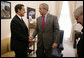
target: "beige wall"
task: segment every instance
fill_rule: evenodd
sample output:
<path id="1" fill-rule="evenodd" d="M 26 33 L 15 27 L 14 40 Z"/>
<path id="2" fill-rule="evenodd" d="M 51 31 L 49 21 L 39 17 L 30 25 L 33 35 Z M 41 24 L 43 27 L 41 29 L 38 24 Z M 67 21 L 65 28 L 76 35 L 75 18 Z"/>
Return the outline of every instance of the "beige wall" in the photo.
<path id="1" fill-rule="evenodd" d="M 49 13 L 53 14 L 53 15 L 57 14 L 55 12 L 56 7 L 55 9 L 55 3 L 57 2 L 53 1 L 9 1 L 7 2 L 11 2 L 11 19 L 1 19 L 1 39 L 7 38 L 11 36 L 10 29 L 10 23 L 15 14 L 16 14 L 14 8 L 16 4 L 20 4 L 18 3 L 24 4 L 26 12 L 27 12 L 27 6 L 28 7 L 35 8 L 36 10 L 36 19 L 39 15 L 40 17 L 39 8 L 39 4 L 43 3 L 47 3 L 49 6 Z M 28 27 L 28 24 L 27 13 L 24 14 L 26 15 L 22 18 L 25 19 L 26 24 Z M 37 21 L 35 20 L 37 19 L 33 20 L 33 21 Z"/>
<path id="2" fill-rule="evenodd" d="M 82 5 L 83 5 L 83 1 L 77 1 L 76 8 Z"/>

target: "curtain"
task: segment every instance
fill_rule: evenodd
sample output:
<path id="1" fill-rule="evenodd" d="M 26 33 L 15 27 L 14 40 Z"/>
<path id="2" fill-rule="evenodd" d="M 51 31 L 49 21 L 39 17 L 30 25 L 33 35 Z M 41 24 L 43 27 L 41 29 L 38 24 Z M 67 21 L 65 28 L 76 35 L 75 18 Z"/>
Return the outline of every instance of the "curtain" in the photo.
<path id="1" fill-rule="evenodd" d="M 76 5 L 77 1 L 69 1 L 70 14 L 72 24 L 72 28 L 70 37 L 72 37 L 69 39 L 73 41 L 74 39 L 74 29 L 76 21 L 75 22 L 74 14 L 73 13 L 76 8 Z"/>
<path id="2" fill-rule="evenodd" d="M 59 20 L 61 12 L 62 9 L 63 1 L 56 1 L 56 15 Z"/>

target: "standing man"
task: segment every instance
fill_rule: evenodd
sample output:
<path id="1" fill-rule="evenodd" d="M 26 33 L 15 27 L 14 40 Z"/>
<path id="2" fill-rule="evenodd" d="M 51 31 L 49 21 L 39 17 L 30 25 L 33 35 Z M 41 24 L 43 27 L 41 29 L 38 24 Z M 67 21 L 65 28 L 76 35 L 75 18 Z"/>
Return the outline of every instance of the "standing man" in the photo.
<path id="1" fill-rule="evenodd" d="M 83 30 L 82 28 L 80 39 L 77 45 L 77 50 L 76 57 L 84 57 L 84 50 L 83 52 L 84 48 L 83 41 L 84 41 L 83 36 Z M 83 27 L 83 6 L 81 6 L 74 11 L 74 15 L 77 21 L 77 23 L 80 23 Z"/>
<path id="2" fill-rule="evenodd" d="M 15 51 L 15 56 L 18 57 L 27 57 L 27 50 L 29 42 L 28 40 L 29 40 L 28 28 L 27 27 L 23 19 L 22 20 L 23 15 L 24 17 L 25 9 L 23 4 L 18 4 L 15 6 L 15 10 L 16 14 L 13 18 L 11 22 L 11 50 Z"/>
<path id="3" fill-rule="evenodd" d="M 35 37 L 38 33 L 38 39 L 37 48 L 37 52 L 36 50 L 37 57 L 44 57 L 44 56 L 48 57 L 52 57 L 52 48 L 57 48 L 58 44 L 59 36 L 59 27 L 57 17 L 48 13 L 48 9 L 49 9 L 48 5 L 44 3 L 42 3 L 41 5 L 40 3 L 39 10 L 39 11 L 42 16 L 38 17 L 37 20 L 36 28 L 34 32 L 30 38 L 31 41 L 34 37 L 35 39 Z"/>

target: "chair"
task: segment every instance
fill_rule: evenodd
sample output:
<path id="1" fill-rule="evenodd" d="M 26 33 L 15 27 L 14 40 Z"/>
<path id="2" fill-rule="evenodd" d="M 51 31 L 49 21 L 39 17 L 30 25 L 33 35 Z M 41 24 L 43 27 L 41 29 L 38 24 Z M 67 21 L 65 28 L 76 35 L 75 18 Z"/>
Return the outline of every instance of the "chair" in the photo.
<path id="1" fill-rule="evenodd" d="M 63 44 L 63 40 L 64 32 L 63 30 L 60 30 L 59 42 L 58 48 L 62 51 L 63 50 L 64 50 Z"/>

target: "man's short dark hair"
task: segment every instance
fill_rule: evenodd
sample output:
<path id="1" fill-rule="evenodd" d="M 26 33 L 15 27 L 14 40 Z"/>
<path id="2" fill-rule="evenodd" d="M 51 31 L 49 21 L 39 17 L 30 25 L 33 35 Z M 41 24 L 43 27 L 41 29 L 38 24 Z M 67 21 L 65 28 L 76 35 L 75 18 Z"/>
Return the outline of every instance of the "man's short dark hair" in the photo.
<path id="1" fill-rule="evenodd" d="M 15 11 L 17 14 L 19 8 L 20 11 L 22 8 L 22 6 L 25 6 L 22 4 L 17 4 L 15 7 Z"/>

